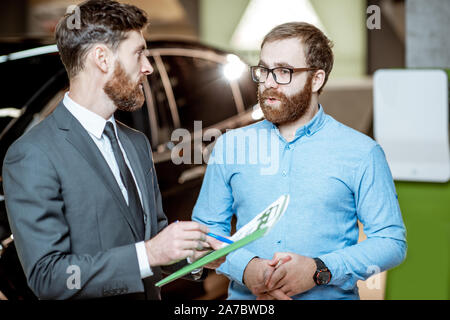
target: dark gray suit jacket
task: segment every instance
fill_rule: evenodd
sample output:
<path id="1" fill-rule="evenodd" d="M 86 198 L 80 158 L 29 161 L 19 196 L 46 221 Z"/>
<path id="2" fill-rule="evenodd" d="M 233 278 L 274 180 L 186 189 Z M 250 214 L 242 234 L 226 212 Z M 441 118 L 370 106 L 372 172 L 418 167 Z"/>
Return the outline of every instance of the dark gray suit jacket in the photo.
<path id="1" fill-rule="evenodd" d="M 5 198 L 8 216 L 19 256 L 30 287 L 40 299 L 94 298 L 115 296 L 150 299 L 160 299 L 160 291 L 153 284 L 161 278 L 161 269 L 157 267 L 152 268 L 154 275 L 141 281 L 135 243 L 145 239 L 139 239 L 128 208 L 117 183 L 101 153 L 87 132 L 61 102 L 52 114 L 25 134 L 10 147 L 5 158 L 3 172 Z M 162 209 L 161 198 L 148 139 L 141 133 L 117 122 L 118 136 L 130 162 L 142 195 L 146 226 L 145 240 L 151 238 L 167 225 L 167 220 Z M 76 269 L 80 271 L 80 289 L 74 288 L 75 280 Z"/>

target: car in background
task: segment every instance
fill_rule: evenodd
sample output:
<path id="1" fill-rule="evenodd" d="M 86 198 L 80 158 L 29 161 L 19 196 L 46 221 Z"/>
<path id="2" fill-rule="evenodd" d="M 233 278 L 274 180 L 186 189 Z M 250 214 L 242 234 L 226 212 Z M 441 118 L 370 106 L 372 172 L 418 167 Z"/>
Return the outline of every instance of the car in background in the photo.
<path id="1" fill-rule="evenodd" d="M 201 186 L 208 156 L 215 141 L 203 138 L 203 132 L 214 127 L 222 132 L 252 123 L 262 118 L 262 113 L 256 103 L 256 84 L 252 82 L 247 65 L 236 55 L 193 41 L 179 40 L 154 40 L 148 42 L 149 60 L 155 70 L 144 83 L 145 102 L 142 108 L 132 113 L 117 111 L 115 115 L 116 119 L 146 134 L 152 146 L 155 166 L 161 191 L 164 210 L 170 222 L 177 220 L 189 220 Z M 57 51 L 56 45 L 48 45 L 0 55 L 0 87 L 2 99 L 0 103 L 0 162 L 4 159 L 8 147 L 19 137 L 50 114 L 62 99 L 68 88 L 68 78 Z M 178 280 L 162 288 L 162 297 L 175 299 L 224 298 L 226 293 L 227 280 L 211 272 L 204 284 L 185 280 Z M 4 257 L 0 257 L 0 290 L 11 299 L 25 299 L 34 298 L 27 287 L 12 243 L 5 252 L 10 251 L 10 264 Z M 10 235 L 3 198 L 3 192 L 0 186 L 0 240 Z M 186 150 L 190 150 L 191 160 L 176 165 L 172 159 L 176 157 L 186 159 Z M 179 133 L 175 138 L 171 136 L 177 128 Z M 11 275 L 11 269 L 18 272 Z M 182 141 L 184 148 L 179 148 Z M 216 281 L 208 282 L 213 277 Z M 214 288 L 208 291 L 207 286 Z"/>

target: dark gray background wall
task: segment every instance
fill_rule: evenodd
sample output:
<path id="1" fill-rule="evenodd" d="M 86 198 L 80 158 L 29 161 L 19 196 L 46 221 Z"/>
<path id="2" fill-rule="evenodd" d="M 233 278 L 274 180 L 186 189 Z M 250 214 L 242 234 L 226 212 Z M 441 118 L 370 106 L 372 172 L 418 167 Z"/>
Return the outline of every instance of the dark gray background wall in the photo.
<path id="1" fill-rule="evenodd" d="M 406 0 L 406 65 L 411 68 L 420 67 L 427 67 L 450 68 L 450 39 L 449 35 L 450 29 L 450 0 Z"/>

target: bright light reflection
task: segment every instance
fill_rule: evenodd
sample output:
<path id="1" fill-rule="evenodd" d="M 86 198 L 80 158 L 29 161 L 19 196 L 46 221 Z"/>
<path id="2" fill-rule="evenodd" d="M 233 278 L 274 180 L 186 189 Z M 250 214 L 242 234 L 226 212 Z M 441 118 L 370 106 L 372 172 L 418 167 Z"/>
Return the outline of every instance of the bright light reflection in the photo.
<path id="1" fill-rule="evenodd" d="M 228 56 L 227 54 L 227 64 L 224 65 L 223 70 L 224 76 L 230 81 L 236 80 L 237 79 L 241 77 L 246 68 L 246 64 L 242 62 L 240 58 L 233 54 L 229 54 Z"/>
<path id="2" fill-rule="evenodd" d="M 260 104 L 258 104 L 253 107 L 252 115 L 251 113 L 251 115 L 253 120 L 258 120 L 262 119 L 264 115 L 259 105 Z"/>

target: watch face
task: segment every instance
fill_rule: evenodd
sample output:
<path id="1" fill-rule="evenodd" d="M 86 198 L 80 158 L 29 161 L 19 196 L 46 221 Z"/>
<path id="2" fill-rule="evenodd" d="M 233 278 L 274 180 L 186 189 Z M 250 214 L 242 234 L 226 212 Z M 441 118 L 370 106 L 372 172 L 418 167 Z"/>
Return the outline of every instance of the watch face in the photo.
<path id="1" fill-rule="evenodd" d="M 317 275 L 318 281 L 322 284 L 327 284 L 329 282 L 330 278 L 330 272 L 328 271 L 321 271 L 320 273 L 319 271 L 318 277 Z"/>

